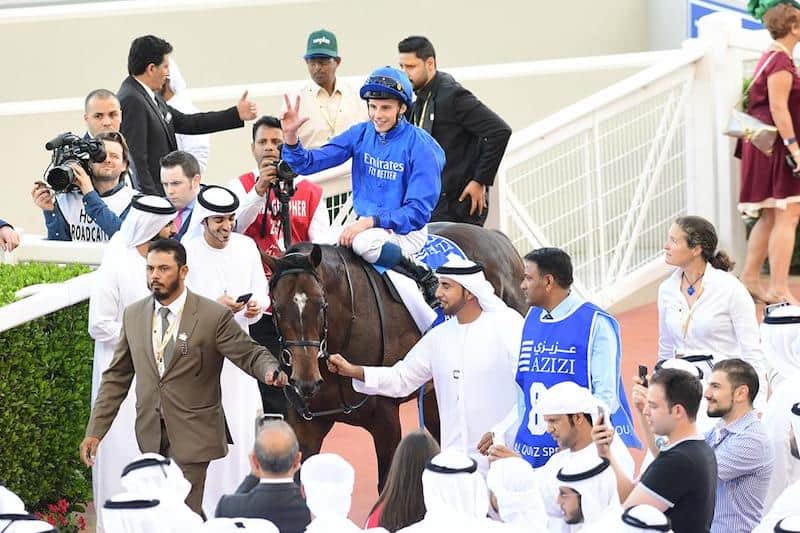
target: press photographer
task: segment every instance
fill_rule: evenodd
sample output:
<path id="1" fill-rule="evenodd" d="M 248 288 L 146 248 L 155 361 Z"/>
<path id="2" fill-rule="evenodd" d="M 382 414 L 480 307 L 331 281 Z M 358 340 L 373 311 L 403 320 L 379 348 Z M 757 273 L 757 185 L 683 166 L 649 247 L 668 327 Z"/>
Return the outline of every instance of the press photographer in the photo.
<path id="1" fill-rule="evenodd" d="M 94 139 L 84 139 L 70 133 L 62 134 L 47 143 L 46 149 L 53 151 L 51 163 L 44 174 L 45 181 L 36 181 L 31 194 L 34 202 L 43 212 L 49 240 L 101 242 L 106 241 L 118 230 L 135 192 L 125 184 L 124 175 L 128 167 L 129 153 L 124 138 L 118 132 L 103 132 Z"/>
<path id="2" fill-rule="evenodd" d="M 255 170 L 232 180 L 228 186 L 240 199 L 236 231 L 251 237 L 261 252 L 274 256 L 282 256 L 288 244 L 306 241 L 319 242 L 325 239 L 330 226 L 320 187 L 301 176 L 292 177 L 293 173 L 279 172 L 280 148 L 284 141 L 280 123 L 276 117 L 262 116 L 253 124 L 251 151 L 257 166 Z M 274 353 L 280 353 L 280 347 L 272 320 L 270 309 L 265 309 L 263 318 L 250 326 L 250 333 L 253 338 Z M 265 412 L 286 414 L 285 399 L 282 390 L 259 383 Z M 281 216 L 283 198 L 284 213 L 288 216 L 289 233 L 283 230 L 286 225 Z M 265 267 L 266 275 L 270 277 L 270 272 Z"/>

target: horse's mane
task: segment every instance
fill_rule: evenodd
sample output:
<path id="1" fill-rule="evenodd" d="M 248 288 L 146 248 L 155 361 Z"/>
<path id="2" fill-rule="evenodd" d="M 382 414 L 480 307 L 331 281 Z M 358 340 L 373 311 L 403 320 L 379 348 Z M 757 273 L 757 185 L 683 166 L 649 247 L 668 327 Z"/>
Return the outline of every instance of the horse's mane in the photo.
<path id="1" fill-rule="evenodd" d="M 354 254 L 350 248 L 332 244 L 316 244 L 304 241 L 292 245 L 286 250 L 285 255 L 279 259 L 279 270 L 283 270 L 293 268 L 307 268 L 309 264 L 307 257 L 315 245 L 321 249 L 323 261 L 327 258 L 337 255 L 337 249 L 341 254 L 343 259 L 349 263 L 356 262 L 360 259 Z"/>

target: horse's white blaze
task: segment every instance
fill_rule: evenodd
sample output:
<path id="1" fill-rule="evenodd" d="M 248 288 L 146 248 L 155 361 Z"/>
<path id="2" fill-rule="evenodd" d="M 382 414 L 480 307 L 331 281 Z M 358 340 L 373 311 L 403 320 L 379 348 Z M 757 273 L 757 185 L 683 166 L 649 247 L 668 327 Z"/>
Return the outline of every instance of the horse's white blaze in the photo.
<path id="1" fill-rule="evenodd" d="M 293 296 L 293 299 L 298 308 L 300 317 L 302 317 L 303 311 L 306 304 L 308 300 L 308 297 L 306 293 L 301 292 L 297 293 Z"/>

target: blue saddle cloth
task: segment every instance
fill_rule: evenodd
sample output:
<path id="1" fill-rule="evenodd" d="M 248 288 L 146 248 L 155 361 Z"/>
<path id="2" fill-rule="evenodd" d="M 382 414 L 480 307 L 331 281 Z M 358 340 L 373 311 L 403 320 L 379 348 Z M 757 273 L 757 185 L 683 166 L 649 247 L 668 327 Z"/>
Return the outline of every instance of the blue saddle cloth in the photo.
<path id="1" fill-rule="evenodd" d="M 457 244 L 447 238 L 433 234 L 429 234 L 425 243 L 421 250 L 414 255 L 414 259 L 429 266 L 433 270 L 437 269 L 448 261 L 450 255 L 453 254 L 466 260 L 466 256 Z M 388 268 L 375 264 L 372 265 L 378 273 L 383 274 Z"/>

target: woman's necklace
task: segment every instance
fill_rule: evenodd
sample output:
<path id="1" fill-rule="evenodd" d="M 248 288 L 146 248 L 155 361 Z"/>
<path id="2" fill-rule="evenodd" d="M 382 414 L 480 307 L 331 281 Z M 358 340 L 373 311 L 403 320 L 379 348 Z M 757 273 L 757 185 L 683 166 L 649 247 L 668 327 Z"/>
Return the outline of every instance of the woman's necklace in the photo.
<path id="1" fill-rule="evenodd" d="M 686 281 L 688 285 L 686 291 L 689 296 L 693 296 L 696 291 L 695 286 L 703 277 L 704 273 L 699 276 L 694 282 L 690 282 L 690 281 L 685 272 L 683 272 L 682 276 Z"/>
<path id="2" fill-rule="evenodd" d="M 793 58 L 793 56 L 792 52 L 781 43 L 777 41 L 774 41 L 774 44 L 784 52 L 791 58 Z"/>

